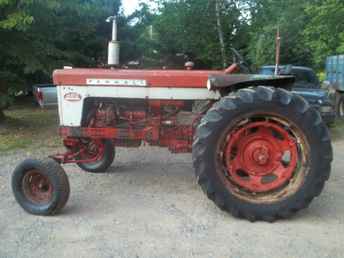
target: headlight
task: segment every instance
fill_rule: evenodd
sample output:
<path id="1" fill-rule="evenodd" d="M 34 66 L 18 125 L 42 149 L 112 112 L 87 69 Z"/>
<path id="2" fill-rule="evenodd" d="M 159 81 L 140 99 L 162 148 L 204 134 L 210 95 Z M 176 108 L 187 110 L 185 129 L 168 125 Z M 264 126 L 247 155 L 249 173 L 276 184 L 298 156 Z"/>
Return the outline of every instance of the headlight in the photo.
<path id="1" fill-rule="evenodd" d="M 318 101 L 317 101 L 319 104 L 323 104 L 323 100 L 322 99 L 318 99 Z"/>
<path id="2" fill-rule="evenodd" d="M 333 107 L 331 106 L 324 106 L 320 107 L 320 112 L 323 113 L 328 113 L 333 111 Z"/>

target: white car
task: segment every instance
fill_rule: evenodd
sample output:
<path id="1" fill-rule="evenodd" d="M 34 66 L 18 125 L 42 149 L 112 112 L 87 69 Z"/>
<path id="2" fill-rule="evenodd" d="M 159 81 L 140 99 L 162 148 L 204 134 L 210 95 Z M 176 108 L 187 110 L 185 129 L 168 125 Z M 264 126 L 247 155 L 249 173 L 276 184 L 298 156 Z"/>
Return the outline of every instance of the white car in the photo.
<path id="1" fill-rule="evenodd" d="M 39 84 L 33 86 L 33 93 L 37 102 L 42 108 L 47 107 L 57 106 L 57 94 L 56 85 L 52 84 Z"/>

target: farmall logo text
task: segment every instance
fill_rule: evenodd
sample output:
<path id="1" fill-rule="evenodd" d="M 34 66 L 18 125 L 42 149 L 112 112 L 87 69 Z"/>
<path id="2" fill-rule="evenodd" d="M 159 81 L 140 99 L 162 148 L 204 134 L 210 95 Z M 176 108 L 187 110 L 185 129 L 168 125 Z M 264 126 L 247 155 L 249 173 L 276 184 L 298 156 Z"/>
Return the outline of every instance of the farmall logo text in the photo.
<path id="1" fill-rule="evenodd" d="M 83 97 L 79 94 L 75 92 L 71 92 L 69 93 L 68 93 L 64 95 L 64 99 L 67 101 L 74 102 L 80 101 L 82 98 Z"/>
<path id="2" fill-rule="evenodd" d="M 112 86 L 126 86 L 143 87 L 147 86 L 147 84 L 146 80 L 142 80 L 126 79 L 93 79 L 91 78 L 86 80 L 87 85 L 93 85 Z"/>

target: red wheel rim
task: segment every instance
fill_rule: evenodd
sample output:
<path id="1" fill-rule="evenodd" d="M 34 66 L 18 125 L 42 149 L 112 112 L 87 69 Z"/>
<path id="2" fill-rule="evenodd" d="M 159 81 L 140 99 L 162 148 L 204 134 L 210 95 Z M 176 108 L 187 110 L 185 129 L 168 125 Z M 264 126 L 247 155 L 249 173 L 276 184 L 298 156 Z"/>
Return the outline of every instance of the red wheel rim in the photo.
<path id="1" fill-rule="evenodd" d="M 290 133 L 286 127 L 273 121 L 267 120 L 247 123 L 239 128 L 231 131 L 227 136 L 224 151 L 224 161 L 228 176 L 233 183 L 245 190 L 250 192 L 259 193 L 275 190 L 283 186 L 291 180 L 296 169 L 298 160 L 298 150 L 296 140 Z"/>
<path id="2" fill-rule="evenodd" d="M 31 201 L 35 203 L 42 204 L 50 203 L 48 202 L 52 199 L 53 191 L 53 186 L 50 181 L 48 177 L 42 174 L 37 170 L 32 170 L 28 172 L 27 172 L 23 179 L 23 185 L 24 195 Z"/>
<path id="3" fill-rule="evenodd" d="M 86 141 L 82 142 L 82 149 L 79 156 L 79 159 L 84 160 L 94 160 L 93 163 L 102 159 L 105 153 L 105 148 L 104 143 L 100 140 L 84 140 Z"/>

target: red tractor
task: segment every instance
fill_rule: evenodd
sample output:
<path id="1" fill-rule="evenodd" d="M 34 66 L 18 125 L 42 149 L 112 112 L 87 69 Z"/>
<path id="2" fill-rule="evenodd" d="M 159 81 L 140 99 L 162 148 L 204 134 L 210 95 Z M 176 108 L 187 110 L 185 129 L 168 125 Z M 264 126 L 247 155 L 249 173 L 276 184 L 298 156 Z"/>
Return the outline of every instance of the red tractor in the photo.
<path id="1" fill-rule="evenodd" d="M 60 164 L 75 163 L 85 171 L 97 173 L 105 172 L 114 161 L 116 147 L 138 147 L 145 143 L 155 146 L 167 147 L 172 153 L 183 153 L 192 152 L 194 167 L 197 181 L 207 196 L 220 208 L 236 216 L 253 221 L 257 220 L 272 221 L 281 218 L 288 218 L 294 213 L 308 206 L 314 197 L 320 194 L 331 171 L 332 151 L 331 142 L 328 130 L 317 111 L 310 107 L 304 99 L 288 90 L 294 77 L 230 74 L 240 68 L 240 61 L 224 71 L 168 70 L 132 70 L 112 68 L 106 69 L 67 69 L 54 71 L 53 79 L 57 86 L 60 122 L 60 134 L 67 150 L 64 154 L 52 156 L 45 160 L 25 160 L 15 169 L 12 179 L 12 188 L 17 201 L 29 213 L 39 215 L 51 215 L 60 211 L 65 205 L 69 196 L 69 185 L 67 176 Z M 109 65 L 118 64 L 118 45 L 115 36 L 109 46 Z"/>

